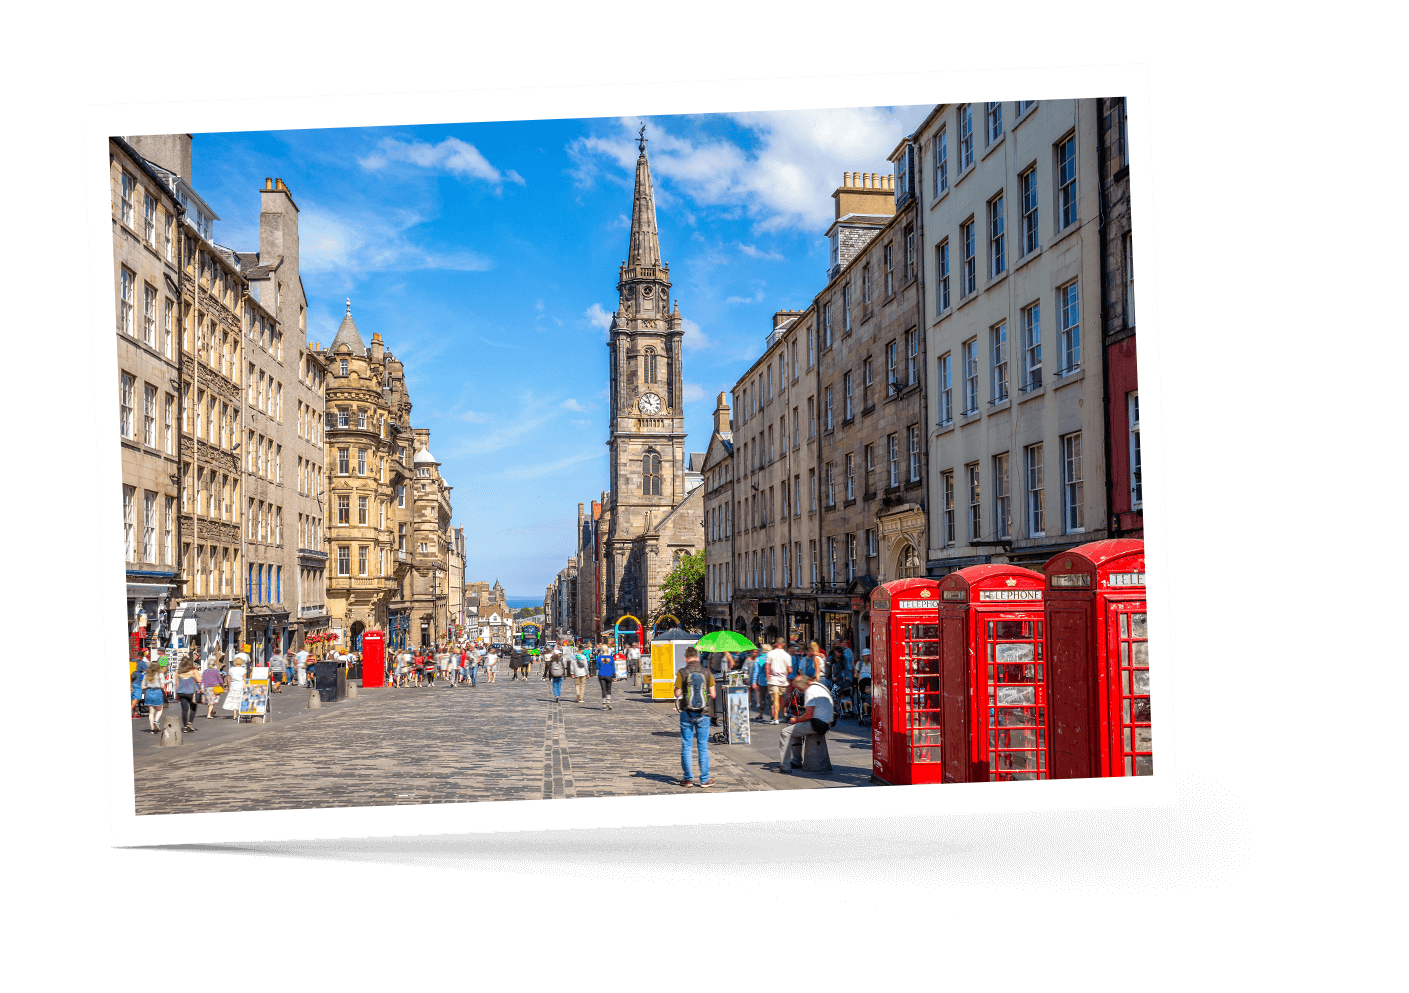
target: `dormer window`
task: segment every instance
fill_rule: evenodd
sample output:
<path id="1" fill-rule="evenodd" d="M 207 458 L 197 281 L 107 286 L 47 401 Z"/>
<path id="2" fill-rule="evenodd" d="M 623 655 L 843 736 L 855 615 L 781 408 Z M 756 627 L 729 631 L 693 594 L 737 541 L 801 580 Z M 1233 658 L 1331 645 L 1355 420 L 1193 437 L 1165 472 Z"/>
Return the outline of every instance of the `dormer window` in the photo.
<path id="1" fill-rule="evenodd" d="M 839 229 L 833 231 L 830 237 L 830 265 L 834 268 L 839 265 Z"/>

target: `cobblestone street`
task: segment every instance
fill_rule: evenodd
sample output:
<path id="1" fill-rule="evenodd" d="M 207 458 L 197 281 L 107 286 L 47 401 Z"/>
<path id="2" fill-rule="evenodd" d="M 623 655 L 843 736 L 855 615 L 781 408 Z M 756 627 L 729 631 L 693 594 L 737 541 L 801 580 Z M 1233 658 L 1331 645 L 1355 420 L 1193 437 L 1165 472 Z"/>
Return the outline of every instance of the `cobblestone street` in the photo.
<path id="1" fill-rule="evenodd" d="M 537 677 L 513 683 L 505 676 L 493 684 L 364 691 L 358 698 L 313 711 L 294 709 L 307 693 L 291 690 L 276 697 L 272 722 L 264 725 L 197 719 L 201 732 L 186 735 L 181 747 L 161 749 L 153 736 L 134 727 L 137 814 L 179 813 L 609 796 L 635 796 L 682 791 L 677 713 L 668 703 L 652 703 L 627 681 L 616 683 L 612 711 L 601 710 L 596 679 L 589 682 L 583 705 L 576 704 L 571 680 L 564 680 L 562 705 L 552 706 L 550 684 Z M 870 769 L 869 737 L 851 721 L 843 721 L 828 735 L 834 773 L 822 777 L 776 774 L 777 729 L 754 723 L 752 745 L 710 745 L 711 773 L 718 791 L 801 789 L 868 784 Z"/>

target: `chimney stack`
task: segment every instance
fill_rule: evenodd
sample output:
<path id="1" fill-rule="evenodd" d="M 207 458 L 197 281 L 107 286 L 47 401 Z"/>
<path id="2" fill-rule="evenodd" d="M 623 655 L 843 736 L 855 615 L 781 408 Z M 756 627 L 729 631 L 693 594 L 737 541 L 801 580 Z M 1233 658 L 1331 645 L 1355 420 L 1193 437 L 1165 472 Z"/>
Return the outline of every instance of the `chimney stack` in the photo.
<path id="1" fill-rule="evenodd" d="M 127 140 L 137 152 L 150 162 L 182 178 L 189 184 L 191 183 L 191 164 L 192 134 L 173 134 L 171 135 L 154 135 L 128 136 Z"/>
<path id="2" fill-rule="evenodd" d="M 726 392 L 719 392 L 717 400 L 717 404 L 714 414 L 714 431 L 723 438 L 728 439 L 732 438 L 730 409 Z"/>

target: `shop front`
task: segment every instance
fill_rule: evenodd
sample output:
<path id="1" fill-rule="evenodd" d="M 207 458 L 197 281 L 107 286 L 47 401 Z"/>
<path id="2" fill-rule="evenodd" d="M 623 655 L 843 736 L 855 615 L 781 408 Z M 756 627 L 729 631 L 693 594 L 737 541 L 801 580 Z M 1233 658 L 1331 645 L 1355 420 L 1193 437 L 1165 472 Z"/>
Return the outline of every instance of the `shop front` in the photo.
<path id="1" fill-rule="evenodd" d="M 170 644 L 169 609 L 176 590 L 175 574 L 170 572 L 152 571 L 128 571 L 127 576 L 127 613 L 129 644 L 133 657 Z"/>
<path id="2" fill-rule="evenodd" d="M 805 647 L 816 638 L 816 615 L 817 609 L 815 597 L 792 597 L 783 602 L 787 631 L 787 641 L 791 644 L 798 644 Z"/>
<path id="3" fill-rule="evenodd" d="M 222 650 L 227 660 L 239 651 L 242 612 L 238 609 L 231 609 L 230 600 L 186 600 L 173 611 L 170 627 L 172 644 L 176 649 L 196 649 L 203 667 L 216 648 Z"/>
<path id="4" fill-rule="evenodd" d="M 408 639 L 410 627 L 410 614 L 408 609 L 394 610 L 389 609 L 387 615 L 387 633 L 389 646 L 394 650 L 405 650 L 408 646 Z"/>
<path id="5" fill-rule="evenodd" d="M 853 621 L 852 607 L 850 599 L 829 599 L 820 599 L 818 608 L 820 637 L 815 639 L 819 641 L 823 649 L 830 649 L 832 645 L 842 642 L 850 642 L 851 638 Z"/>

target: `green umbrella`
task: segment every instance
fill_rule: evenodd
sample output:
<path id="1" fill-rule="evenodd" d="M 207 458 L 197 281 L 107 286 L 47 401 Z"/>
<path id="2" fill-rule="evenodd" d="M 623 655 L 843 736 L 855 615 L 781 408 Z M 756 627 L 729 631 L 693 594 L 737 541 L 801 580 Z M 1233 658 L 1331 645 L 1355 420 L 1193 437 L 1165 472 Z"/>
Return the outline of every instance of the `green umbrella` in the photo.
<path id="1" fill-rule="evenodd" d="M 703 636 L 693 647 L 702 652 L 736 652 L 754 650 L 757 646 L 742 635 L 733 631 L 725 629 L 712 632 Z"/>

